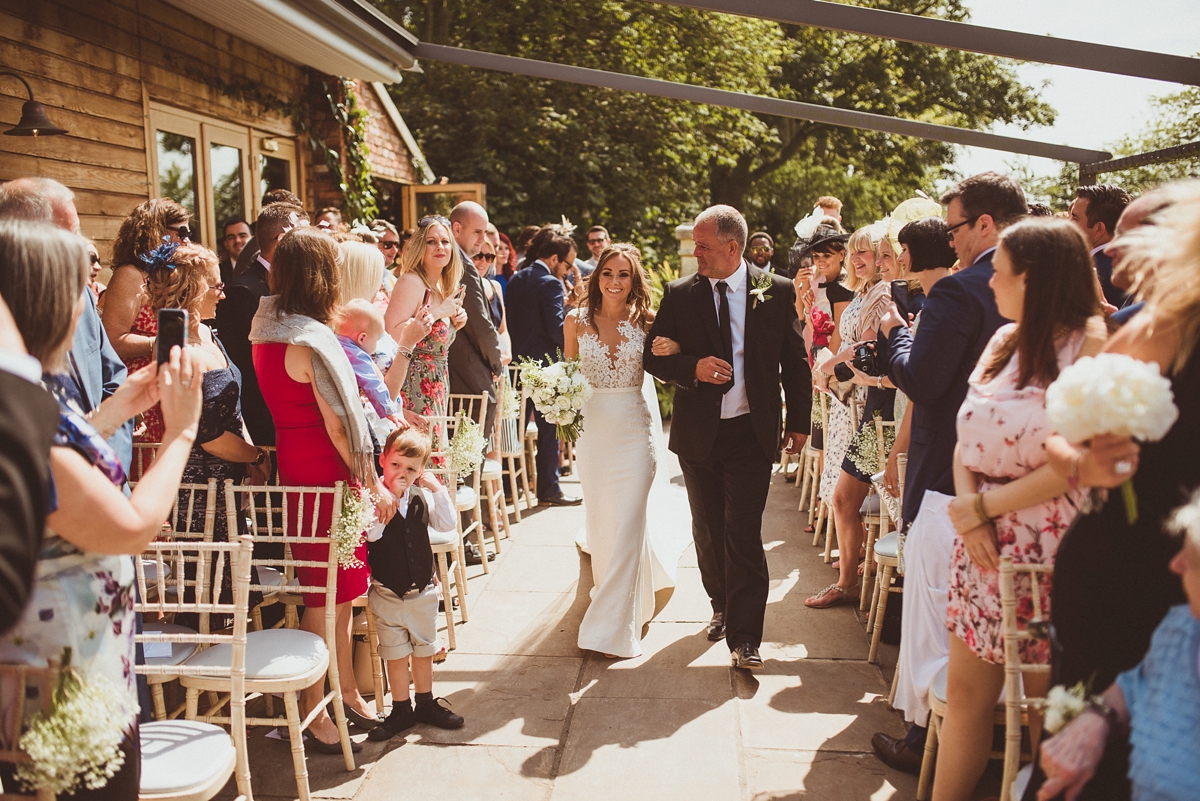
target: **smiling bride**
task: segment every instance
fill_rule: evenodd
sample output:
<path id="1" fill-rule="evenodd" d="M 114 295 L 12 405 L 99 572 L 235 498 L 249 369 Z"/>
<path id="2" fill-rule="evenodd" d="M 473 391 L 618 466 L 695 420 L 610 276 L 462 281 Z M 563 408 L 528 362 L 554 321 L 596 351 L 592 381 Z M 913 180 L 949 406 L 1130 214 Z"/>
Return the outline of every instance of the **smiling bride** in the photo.
<path id="1" fill-rule="evenodd" d="M 565 357 L 579 356 L 582 370 L 595 391 L 582 410 L 587 424 L 577 446 L 577 463 L 586 512 L 586 546 L 591 558 L 593 585 L 590 605 L 580 625 L 578 646 L 614 659 L 641 656 L 641 632 L 655 612 L 655 591 L 674 585 L 676 566 L 688 539 L 685 527 L 647 523 L 653 488 L 666 482 L 660 462 L 666 451 L 662 444 L 662 425 L 652 378 L 642 370 L 642 350 L 654 313 L 650 306 L 649 285 L 636 247 L 621 242 L 605 249 L 587 281 L 585 298 L 578 309 L 565 316 Z M 663 356 L 678 351 L 678 344 L 661 337 L 651 347 Z"/>

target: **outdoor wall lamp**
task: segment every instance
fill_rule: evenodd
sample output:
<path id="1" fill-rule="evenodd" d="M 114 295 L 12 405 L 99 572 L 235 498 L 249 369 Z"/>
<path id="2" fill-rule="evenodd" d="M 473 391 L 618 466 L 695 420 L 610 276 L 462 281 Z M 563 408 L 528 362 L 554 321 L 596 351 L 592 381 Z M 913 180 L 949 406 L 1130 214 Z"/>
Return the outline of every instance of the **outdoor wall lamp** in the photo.
<path id="1" fill-rule="evenodd" d="M 21 118 L 16 126 L 4 132 L 6 136 L 49 136 L 67 134 L 66 130 L 58 127 L 49 120 L 42 104 L 34 100 L 32 90 L 27 81 L 19 75 L 10 71 L 0 71 L 0 76 L 10 76 L 18 79 L 24 86 L 29 96 L 28 100 L 23 104 Z"/>

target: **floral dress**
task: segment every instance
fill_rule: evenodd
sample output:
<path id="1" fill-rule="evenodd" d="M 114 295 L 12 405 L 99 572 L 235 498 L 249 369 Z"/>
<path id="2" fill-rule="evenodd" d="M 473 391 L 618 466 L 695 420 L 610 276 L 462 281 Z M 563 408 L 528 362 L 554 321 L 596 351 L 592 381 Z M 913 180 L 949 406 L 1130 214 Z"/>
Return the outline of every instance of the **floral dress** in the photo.
<path id="1" fill-rule="evenodd" d="M 414 348 L 407 375 L 402 391 L 404 406 L 423 416 L 446 416 L 448 412 L 449 377 L 448 353 L 457 331 L 444 319 L 439 319 L 434 322 L 430 333 Z"/>
<path id="2" fill-rule="evenodd" d="M 828 401 L 828 418 L 825 422 L 824 445 L 824 465 L 819 488 L 819 496 L 827 505 L 832 502 L 835 487 L 842 471 L 843 461 L 855 432 L 849 407 L 830 397 Z M 864 298 L 863 294 L 856 294 L 844 311 L 839 324 L 842 346 L 839 354 L 852 347 L 856 340 L 859 316 L 863 306 Z M 848 399 L 852 404 L 863 389 L 859 386 Z"/>
<path id="3" fill-rule="evenodd" d="M 969 380 L 968 393 L 958 413 L 957 426 L 959 450 L 964 467 L 979 475 L 978 492 L 984 492 L 1030 473 L 1046 463 L 1045 442 L 1050 433 L 1046 415 L 1044 387 L 1033 385 L 1018 388 L 1019 361 L 1015 352 L 1001 372 L 985 382 L 982 375 L 999 345 L 1015 330 L 1015 323 L 1000 327 L 989 342 Z M 1004 664 L 1004 647 L 998 571 L 980 571 L 971 561 L 961 536 L 957 536 L 951 564 L 947 628 L 980 658 L 996 664 Z M 1073 490 L 1052 500 L 1005 514 L 994 521 L 999 553 L 1019 564 L 1053 564 L 1059 541 L 1076 515 L 1083 491 Z M 1029 573 L 1016 575 L 1017 617 L 1021 625 L 1031 619 L 1033 612 Z M 1044 640 L 1023 640 L 1020 644 L 1022 662 L 1047 665 L 1050 657 L 1049 642 Z M 1076 331 L 1058 343 L 1059 370 L 1073 363 L 1084 341 L 1083 331 Z M 1042 618 L 1050 619 L 1050 585 L 1043 581 Z"/>
<path id="4" fill-rule="evenodd" d="M 160 406 L 156 404 L 141 415 L 141 420 L 133 432 L 133 438 L 136 443 L 161 443 L 164 431 L 164 424 Z M 131 330 L 132 334 L 149 337 L 157 337 L 157 312 L 148 305 L 142 305 Z M 135 357 L 126 361 L 127 370 L 131 374 L 154 360 L 155 356 L 153 352 L 148 356 Z M 134 476 L 142 474 L 149 465 L 142 465 L 140 470 L 134 470 Z"/>

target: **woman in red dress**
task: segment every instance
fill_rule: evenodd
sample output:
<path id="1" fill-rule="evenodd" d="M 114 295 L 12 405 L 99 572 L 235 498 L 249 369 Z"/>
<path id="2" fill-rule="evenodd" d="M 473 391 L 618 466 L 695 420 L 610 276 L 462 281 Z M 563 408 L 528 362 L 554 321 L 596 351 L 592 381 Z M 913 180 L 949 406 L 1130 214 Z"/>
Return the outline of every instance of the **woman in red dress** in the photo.
<path id="1" fill-rule="evenodd" d="M 251 331 L 253 360 L 260 387 L 276 426 L 279 475 L 282 485 L 333 487 L 337 481 L 370 488 L 376 494 L 381 520 L 389 519 L 396 501 L 380 483 L 372 465 L 373 453 L 352 370 L 333 332 L 327 326 L 339 302 L 337 248 L 333 239 L 314 228 L 296 228 L 284 235 L 277 248 L 270 278 L 273 295 L 262 300 Z M 357 690 L 352 663 L 351 636 L 352 601 L 366 592 L 369 575 L 365 541 L 355 553 L 362 565 L 356 568 L 338 568 L 336 603 L 336 643 L 340 683 L 348 718 L 368 727 L 376 717 Z M 309 726 L 318 750 L 341 754 L 336 726 L 324 711 Z M 301 629 L 324 635 L 324 595 L 305 594 Z M 324 585 L 324 570 L 298 568 L 299 580 L 306 585 Z M 323 683 L 319 682 L 304 692 L 305 711 L 321 701 Z M 317 545 L 295 554 L 301 559 L 325 560 L 326 547 Z M 332 506 L 321 505 L 316 531 L 329 531 Z M 294 510 L 289 518 L 302 536 L 312 522 L 298 520 Z M 318 391 L 317 374 L 330 378 L 335 390 Z"/>

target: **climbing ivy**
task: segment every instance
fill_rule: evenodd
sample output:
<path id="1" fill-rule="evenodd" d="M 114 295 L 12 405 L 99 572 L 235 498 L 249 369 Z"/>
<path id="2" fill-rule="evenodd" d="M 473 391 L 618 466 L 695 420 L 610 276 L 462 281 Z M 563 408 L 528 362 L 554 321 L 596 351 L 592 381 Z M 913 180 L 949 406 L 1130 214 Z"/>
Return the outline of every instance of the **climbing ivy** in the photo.
<path id="1" fill-rule="evenodd" d="M 345 149 L 345 171 L 339 152 L 310 133 L 310 143 L 314 148 L 322 151 L 326 163 L 343 194 L 344 210 L 352 222 L 368 222 L 379 216 L 366 137 L 369 112 L 360 105 L 354 82 L 340 77 L 341 102 L 324 82 L 325 95 L 335 121 L 340 128 Z"/>

